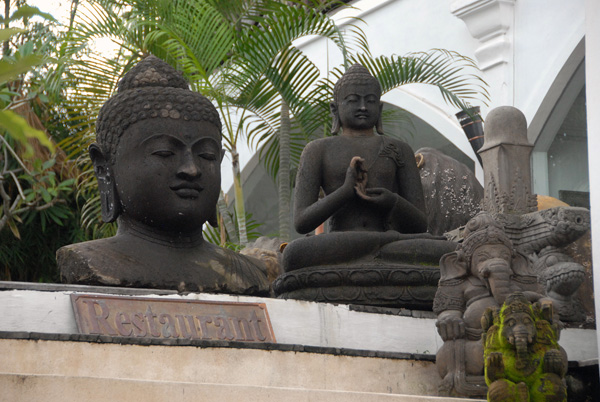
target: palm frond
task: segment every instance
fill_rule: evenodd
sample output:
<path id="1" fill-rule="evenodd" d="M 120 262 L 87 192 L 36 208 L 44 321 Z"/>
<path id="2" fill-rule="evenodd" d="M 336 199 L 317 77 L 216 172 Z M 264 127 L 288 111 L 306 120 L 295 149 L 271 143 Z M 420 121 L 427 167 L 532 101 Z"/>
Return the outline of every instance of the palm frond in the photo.
<path id="1" fill-rule="evenodd" d="M 477 100 L 485 104 L 489 101 L 489 95 L 486 83 L 474 73 L 478 68 L 473 60 L 454 52 L 441 49 L 434 49 L 427 52 L 420 52 L 412 53 L 406 56 L 381 56 L 373 58 L 363 54 L 358 55 L 353 59 L 369 69 L 372 74 L 377 77 L 382 87 L 383 94 L 399 86 L 409 84 L 426 84 L 435 86 L 439 89 L 444 101 L 462 109 L 469 108 L 469 100 Z M 337 68 L 334 75 L 339 76 L 342 71 Z M 464 73 L 470 69 L 473 73 Z"/>

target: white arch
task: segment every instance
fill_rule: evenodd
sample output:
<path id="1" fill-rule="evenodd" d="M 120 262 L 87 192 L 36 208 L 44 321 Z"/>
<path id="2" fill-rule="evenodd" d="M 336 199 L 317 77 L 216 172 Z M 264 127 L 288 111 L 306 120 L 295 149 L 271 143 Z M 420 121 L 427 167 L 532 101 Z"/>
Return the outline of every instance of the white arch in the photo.
<path id="1" fill-rule="evenodd" d="M 535 145 L 532 155 L 533 190 L 535 194 L 549 195 L 548 159 L 547 152 L 559 127 L 585 83 L 585 68 L 584 64 L 585 54 L 585 41 L 582 37 L 569 54 L 561 68 L 557 67 L 551 72 L 555 75 L 545 73 L 544 85 L 538 85 L 533 89 L 548 88 L 547 93 L 539 95 L 538 107 L 528 127 L 528 140 Z"/>
<path id="2" fill-rule="evenodd" d="M 570 104 L 579 93 L 585 81 L 584 71 L 585 45 L 585 40 L 581 36 L 578 42 L 571 50 L 564 53 L 568 55 L 563 63 L 550 72 L 544 73 L 544 85 L 540 84 L 533 88 L 533 92 L 532 99 L 540 99 L 539 103 L 535 104 L 537 108 L 531 119 L 528 129 L 528 139 L 534 145 L 538 139 L 546 142 L 544 137 L 549 136 L 548 131 L 553 129 L 557 122 L 553 121 L 558 119 L 558 125 L 563 120 L 565 116 L 559 119 L 553 115 L 557 109 L 557 103 L 563 94 L 566 101 L 570 100 Z M 545 149 L 539 149 L 545 151 L 550 144 L 538 145 Z M 567 94 L 565 91 L 573 92 Z"/>

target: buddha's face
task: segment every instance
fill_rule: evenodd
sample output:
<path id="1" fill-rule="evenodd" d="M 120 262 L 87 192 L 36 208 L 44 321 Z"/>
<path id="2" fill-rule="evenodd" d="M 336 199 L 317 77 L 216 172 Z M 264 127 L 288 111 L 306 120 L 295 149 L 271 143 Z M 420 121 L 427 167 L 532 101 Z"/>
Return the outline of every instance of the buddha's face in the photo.
<path id="1" fill-rule="evenodd" d="M 342 128 L 348 128 L 356 130 L 362 130 L 375 127 L 380 116 L 381 110 L 380 96 L 376 87 L 367 83 L 353 83 L 347 85 L 340 90 L 338 105 L 337 105 L 340 121 Z"/>
<path id="2" fill-rule="evenodd" d="M 192 234 L 200 231 L 202 226 L 214 213 L 220 189 L 220 165 L 222 157 L 221 140 L 219 130 L 209 122 L 176 120 L 159 118 L 140 121 L 130 126 L 122 136 L 120 140 L 113 167 L 117 192 L 122 208 L 122 216 L 162 231 Z"/>

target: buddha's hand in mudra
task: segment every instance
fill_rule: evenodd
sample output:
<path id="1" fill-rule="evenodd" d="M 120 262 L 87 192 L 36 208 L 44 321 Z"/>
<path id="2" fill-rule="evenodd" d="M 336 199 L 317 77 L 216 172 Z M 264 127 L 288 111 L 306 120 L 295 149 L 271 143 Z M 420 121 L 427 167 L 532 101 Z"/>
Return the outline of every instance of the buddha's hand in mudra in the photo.
<path id="1" fill-rule="evenodd" d="M 353 187 L 357 195 L 361 197 L 366 196 L 365 188 L 367 183 L 367 170 L 364 164 L 365 160 L 358 156 L 356 156 L 351 159 L 350 164 L 347 170 L 346 175 L 344 186 Z"/>
<path id="2" fill-rule="evenodd" d="M 359 197 L 371 203 L 377 207 L 385 210 L 389 210 L 393 208 L 395 204 L 397 199 L 396 195 L 389 190 L 385 188 L 368 188 L 360 192 L 357 190 Z"/>

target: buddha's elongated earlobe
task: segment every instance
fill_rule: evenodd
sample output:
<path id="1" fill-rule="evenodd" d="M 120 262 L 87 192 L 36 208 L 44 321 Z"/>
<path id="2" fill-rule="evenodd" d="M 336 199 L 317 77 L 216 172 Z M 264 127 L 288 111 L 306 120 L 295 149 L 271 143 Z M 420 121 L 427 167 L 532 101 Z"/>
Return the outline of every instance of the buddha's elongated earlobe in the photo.
<path id="1" fill-rule="evenodd" d="M 376 125 L 375 127 L 378 134 L 382 135 L 384 134 L 382 120 L 382 113 L 383 103 L 380 103 L 378 121 L 377 119 Z"/>
<path id="2" fill-rule="evenodd" d="M 332 116 L 332 125 L 330 133 L 333 135 L 337 135 L 340 128 L 341 124 L 337 107 L 337 103 L 333 102 L 331 103 L 330 104 L 330 108 Z"/>
<path id="3" fill-rule="evenodd" d="M 212 215 L 207 221 L 212 227 L 217 228 L 218 226 L 218 221 L 217 208 L 215 208 L 213 213 Z"/>
<path id="4" fill-rule="evenodd" d="M 102 151 L 98 145 L 95 143 L 89 147 L 90 157 L 94 165 L 94 169 L 98 184 L 100 195 L 102 219 L 108 223 L 115 221 L 121 212 L 121 207 L 112 171 L 112 167 L 107 156 Z"/>

